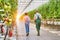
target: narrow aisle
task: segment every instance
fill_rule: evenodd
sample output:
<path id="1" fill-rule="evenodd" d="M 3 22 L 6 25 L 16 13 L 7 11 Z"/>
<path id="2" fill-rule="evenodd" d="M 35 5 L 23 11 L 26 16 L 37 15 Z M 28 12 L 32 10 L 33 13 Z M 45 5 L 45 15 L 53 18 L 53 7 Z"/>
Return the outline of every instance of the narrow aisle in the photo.
<path id="1" fill-rule="evenodd" d="M 17 28 L 18 34 L 20 36 L 26 35 L 25 34 L 25 29 L 24 26 L 25 28 L 24 23 L 23 21 L 19 21 Z"/>
<path id="2" fill-rule="evenodd" d="M 37 34 L 36 29 L 34 24 L 30 23 L 30 33 L 28 37 L 26 37 L 25 29 L 24 22 L 20 21 L 18 24 L 18 28 L 17 26 L 18 32 L 18 40 L 60 40 L 60 37 L 58 35 L 54 34 L 51 33 L 45 30 L 41 29 L 41 30 L 40 33 L 41 31 L 41 36 L 37 36 Z"/>

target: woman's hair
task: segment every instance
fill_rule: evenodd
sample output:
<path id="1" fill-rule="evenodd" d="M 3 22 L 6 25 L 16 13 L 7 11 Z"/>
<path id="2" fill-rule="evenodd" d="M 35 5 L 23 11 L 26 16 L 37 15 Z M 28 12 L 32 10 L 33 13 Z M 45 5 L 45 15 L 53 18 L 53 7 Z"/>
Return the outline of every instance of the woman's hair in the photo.
<path id="1" fill-rule="evenodd" d="M 25 14 L 26 15 L 28 15 L 27 11 Z"/>

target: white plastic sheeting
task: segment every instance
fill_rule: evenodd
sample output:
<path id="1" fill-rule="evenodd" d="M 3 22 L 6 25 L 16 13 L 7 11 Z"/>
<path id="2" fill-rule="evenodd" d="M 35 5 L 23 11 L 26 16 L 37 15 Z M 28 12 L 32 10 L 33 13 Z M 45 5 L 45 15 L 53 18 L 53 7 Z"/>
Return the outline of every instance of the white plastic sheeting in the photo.
<path id="1" fill-rule="evenodd" d="M 34 0 L 26 9 L 24 12 L 27 12 L 37 8 L 42 5 L 50 1 L 48 0 Z"/>
<path id="2" fill-rule="evenodd" d="M 42 5 L 48 2 L 50 0 L 33 0 L 31 4 L 23 11 L 25 12 L 22 12 L 23 10 L 28 4 L 31 0 L 19 0 L 18 3 L 18 14 L 22 15 L 20 14 L 26 12 L 27 12 L 37 8 Z"/>

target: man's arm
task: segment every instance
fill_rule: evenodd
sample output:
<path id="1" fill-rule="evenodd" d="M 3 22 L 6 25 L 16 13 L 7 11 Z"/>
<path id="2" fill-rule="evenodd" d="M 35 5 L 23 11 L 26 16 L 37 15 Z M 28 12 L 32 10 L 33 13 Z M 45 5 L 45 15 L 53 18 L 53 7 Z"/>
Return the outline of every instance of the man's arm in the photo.
<path id="1" fill-rule="evenodd" d="M 34 15 L 34 20 L 36 20 L 36 15 Z"/>
<path id="2" fill-rule="evenodd" d="M 40 19 L 42 19 L 42 17 L 40 13 L 39 16 L 40 14 Z"/>

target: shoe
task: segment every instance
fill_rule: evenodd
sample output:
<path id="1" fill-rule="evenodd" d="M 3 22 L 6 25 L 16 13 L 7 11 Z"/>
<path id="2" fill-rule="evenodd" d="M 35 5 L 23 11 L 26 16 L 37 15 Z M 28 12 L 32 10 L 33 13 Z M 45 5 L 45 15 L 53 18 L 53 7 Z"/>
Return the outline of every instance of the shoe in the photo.
<path id="1" fill-rule="evenodd" d="M 38 29 L 38 33 L 37 36 L 40 36 L 40 33 Z"/>
<path id="2" fill-rule="evenodd" d="M 27 33 L 26 36 L 29 36 L 29 33 Z"/>
<path id="3" fill-rule="evenodd" d="M 38 32 L 37 36 L 40 36 L 40 33 Z"/>
<path id="4" fill-rule="evenodd" d="M 40 34 L 36 35 L 39 36 L 40 36 Z"/>

